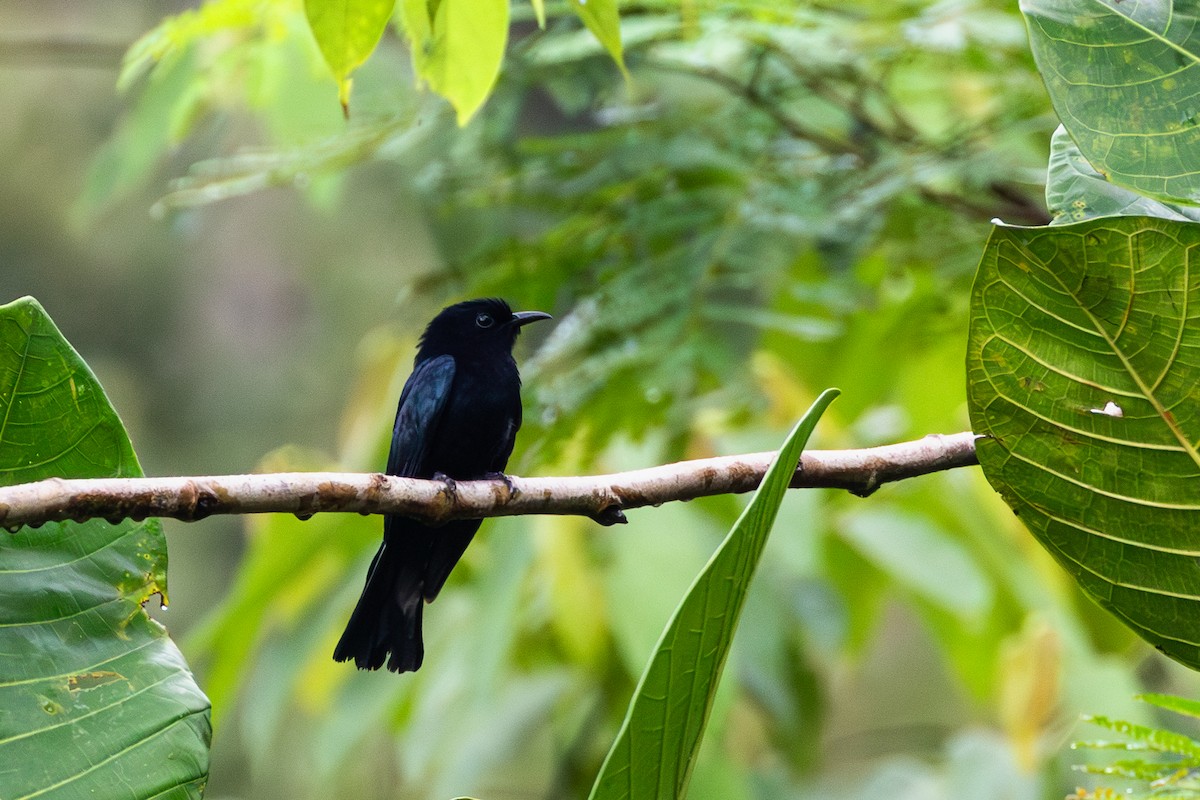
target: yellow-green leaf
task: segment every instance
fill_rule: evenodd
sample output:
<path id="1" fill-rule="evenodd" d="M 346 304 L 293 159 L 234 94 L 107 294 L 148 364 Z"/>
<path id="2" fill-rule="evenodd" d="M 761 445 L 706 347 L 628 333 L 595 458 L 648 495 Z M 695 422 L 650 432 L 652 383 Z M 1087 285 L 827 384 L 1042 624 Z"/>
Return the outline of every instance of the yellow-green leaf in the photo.
<path id="1" fill-rule="evenodd" d="M 623 72 L 625 72 L 617 0 L 569 0 L 569 4 L 579 18 L 602 44 Z"/>
<path id="2" fill-rule="evenodd" d="M 509 16 L 509 0 L 441 0 L 435 3 L 424 0 L 403 0 L 400 6 L 403 25 L 410 42 L 414 69 L 418 77 L 454 105 L 459 125 L 465 125 L 485 101 L 498 77 L 507 39 Z"/>
<path id="3" fill-rule="evenodd" d="M 305 0 L 305 11 L 310 27 L 322 54 L 339 85 L 339 98 L 344 110 L 348 111 L 352 72 L 364 63 L 376 47 L 393 12 L 394 0 Z"/>

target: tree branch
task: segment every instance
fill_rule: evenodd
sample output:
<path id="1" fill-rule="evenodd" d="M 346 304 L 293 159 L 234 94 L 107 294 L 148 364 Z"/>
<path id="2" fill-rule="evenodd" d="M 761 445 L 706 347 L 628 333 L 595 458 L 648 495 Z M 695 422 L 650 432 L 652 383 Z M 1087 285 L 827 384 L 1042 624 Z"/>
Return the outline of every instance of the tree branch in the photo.
<path id="1" fill-rule="evenodd" d="M 319 512 L 397 513 L 437 525 L 452 519 L 535 514 L 586 515 L 605 525 L 625 521 L 623 510 L 714 495 L 745 492 L 757 488 L 775 452 L 695 460 L 609 475 L 576 477 L 512 478 L 458 482 L 392 477 L 376 473 L 287 473 L 202 477 L 46 480 L 0 488 L 0 526 L 13 530 L 22 525 L 39 525 L 48 521 L 168 517 L 192 522 L 214 514 L 291 513 L 305 518 Z M 806 451 L 790 485 L 795 488 L 840 488 L 865 497 L 885 483 L 977 463 L 974 433 L 931 435 L 916 441 L 859 450 Z"/>

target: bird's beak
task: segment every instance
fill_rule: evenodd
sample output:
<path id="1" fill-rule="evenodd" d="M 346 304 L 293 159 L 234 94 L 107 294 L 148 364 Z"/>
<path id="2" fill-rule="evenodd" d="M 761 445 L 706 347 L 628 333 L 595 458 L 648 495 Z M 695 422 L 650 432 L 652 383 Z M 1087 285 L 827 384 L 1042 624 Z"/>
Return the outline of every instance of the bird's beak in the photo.
<path id="1" fill-rule="evenodd" d="M 510 324 L 516 327 L 520 327 L 539 320 L 552 319 L 551 315 L 547 313 L 539 311 L 526 311 L 522 312 L 513 312 Z"/>

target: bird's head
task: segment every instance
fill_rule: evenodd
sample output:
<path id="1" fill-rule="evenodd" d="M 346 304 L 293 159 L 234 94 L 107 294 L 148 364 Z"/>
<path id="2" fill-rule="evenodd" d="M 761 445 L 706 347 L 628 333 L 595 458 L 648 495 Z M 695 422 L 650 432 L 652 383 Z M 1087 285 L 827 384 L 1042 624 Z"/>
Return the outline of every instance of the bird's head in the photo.
<path id="1" fill-rule="evenodd" d="M 499 352 L 505 354 L 510 352 L 522 326 L 543 319 L 551 319 L 550 315 L 540 311 L 514 312 L 504 300 L 497 298 L 489 298 L 465 301 L 445 308 L 428 324 L 420 340 L 417 361 L 446 354 L 460 356 L 489 355 Z"/>

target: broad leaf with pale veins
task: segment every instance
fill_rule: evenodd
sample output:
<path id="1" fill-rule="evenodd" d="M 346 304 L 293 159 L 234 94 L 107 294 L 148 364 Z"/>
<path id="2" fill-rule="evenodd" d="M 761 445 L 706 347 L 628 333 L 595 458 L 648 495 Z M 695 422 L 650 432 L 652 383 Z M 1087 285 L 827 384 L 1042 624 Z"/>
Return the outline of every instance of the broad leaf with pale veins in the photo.
<path id="1" fill-rule="evenodd" d="M 165 629 L 147 615 L 141 603 L 166 591 L 166 545 L 158 521 L 108 523 L 94 519 L 83 523 L 57 523 L 0 534 L 0 798 L 140 800 L 153 797 L 200 798 L 207 780 L 210 736 L 209 703 Z M 0 307 L 0 486 L 54 477 L 134 477 L 142 474 L 125 430 L 93 374 L 36 301 L 26 298 Z"/>
<path id="2" fill-rule="evenodd" d="M 1027 20 L 1032 50 L 1058 116 L 1086 159 L 1101 174 L 1114 183 L 1166 202 L 1200 203 L 1200 86 L 1200 5 L 1193 0 L 1138 2 L 1127 0 L 1021 0 L 1021 9 Z"/>
<path id="3" fill-rule="evenodd" d="M 994 228 L 978 271 L 972 297 L 967 365 L 970 414 L 975 432 L 988 436 L 978 442 L 978 455 L 986 476 L 1031 531 L 1091 596 L 1158 649 L 1193 668 L 1200 668 L 1200 326 L 1200 225 L 1146 217 L 1114 217 L 1049 228 Z"/>

